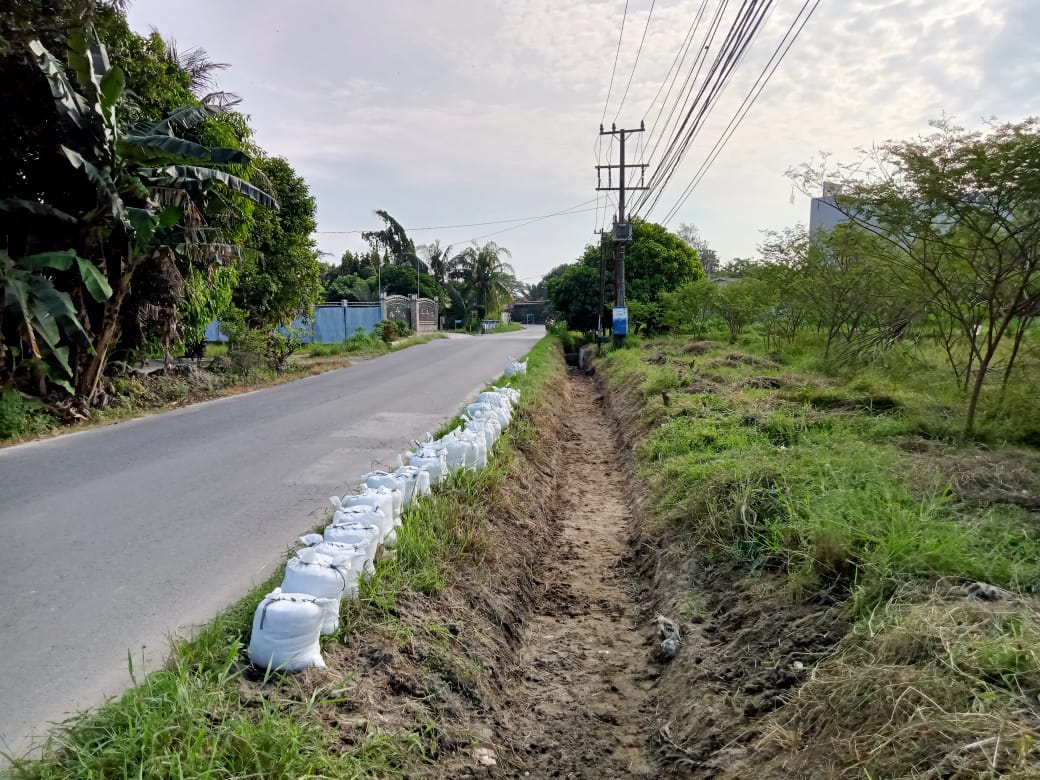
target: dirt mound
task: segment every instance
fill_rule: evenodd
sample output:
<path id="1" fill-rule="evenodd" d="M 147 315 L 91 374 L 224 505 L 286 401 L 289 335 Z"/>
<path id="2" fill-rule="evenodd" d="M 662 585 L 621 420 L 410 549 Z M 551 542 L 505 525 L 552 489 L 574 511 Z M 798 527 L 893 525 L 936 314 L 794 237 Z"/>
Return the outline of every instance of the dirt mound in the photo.
<path id="1" fill-rule="evenodd" d="M 700 365 L 706 369 L 751 367 L 763 370 L 774 370 L 779 368 L 779 365 L 772 361 L 738 352 L 730 352 L 721 357 L 709 360 Z"/>
<path id="2" fill-rule="evenodd" d="M 722 345 L 711 341 L 693 341 L 685 345 L 682 350 L 684 354 L 695 355 L 701 355 L 722 348 Z"/>

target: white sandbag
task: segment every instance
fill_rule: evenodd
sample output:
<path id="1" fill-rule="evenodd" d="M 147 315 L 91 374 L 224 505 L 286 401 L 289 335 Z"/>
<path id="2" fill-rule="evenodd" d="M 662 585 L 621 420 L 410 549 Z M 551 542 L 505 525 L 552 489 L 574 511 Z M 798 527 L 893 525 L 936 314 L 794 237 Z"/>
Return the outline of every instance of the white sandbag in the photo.
<path id="1" fill-rule="evenodd" d="M 250 662 L 258 668 L 287 671 L 299 671 L 310 667 L 325 668 L 325 663 L 321 655 L 319 639 L 326 612 L 326 603 L 330 600 L 305 594 L 283 592 L 281 588 L 277 588 L 261 601 L 255 612 L 248 651 Z"/>
<path id="2" fill-rule="evenodd" d="M 527 361 L 522 362 L 510 359 L 503 374 L 508 377 L 526 373 L 527 367 Z"/>
<path id="3" fill-rule="evenodd" d="M 384 488 L 390 491 L 393 499 L 394 517 L 399 519 L 405 505 L 403 480 L 397 473 L 382 471 L 373 471 L 363 476 L 364 486 L 374 489 Z"/>
<path id="4" fill-rule="evenodd" d="M 488 460 L 488 452 L 486 438 L 483 431 L 476 431 L 465 428 L 457 433 L 457 437 L 469 445 L 466 455 L 466 468 L 471 470 L 486 468 Z"/>
<path id="5" fill-rule="evenodd" d="M 484 415 L 497 417 L 502 429 L 507 428 L 511 421 L 511 412 L 508 407 L 501 405 L 494 405 L 484 402 L 470 403 L 466 408 L 466 413 L 470 416 Z"/>
<path id="6" fill-rule="evenodd" d="M 409 457 L 409 465 L 427 469 L 429 474 L 431 485 L 441 482 L 447 476 L 448 470 L 445 450 L 432 441 L 424 443 L 417 443 L 416 452 Z"/>
<path id="7" fill-rule="evenodd" d="M 323 532 L 324 541 L 345 543 L 365 546 L 365 557 L 364 572 L 374 572 L 374 562 L 382 536 L 380 526 L 360 523 L 335 523 L 326 527 Z"/>
<path id="8" fill-rule="evenodd" d="M 470 452 L 471 444 L 458 436 L 459 429 L 455 429 L 440 439 L 439 442 L 445 451 L 445 459 L 448 471 L 452 473 L 464 469 L 473 458 Z"/>
<path id="9" fill-rule="evenodd" d="M 346 508 L 363 507 L 370 507 L 380 513 L 383 518 L 379 524 L 384 535 L 389 531 L 398 515 L 394 510 L 394 501 L 392 492 L 384 488 L 375 489 L 366 488 L 356 495 L 344 495 L 341 500 L 341 508 L 337 513 L 342 513 Z"/>
<path id="10" fill-rule="evenodd" d="M 344 558 L 349 559 L 348 568 L 344 569 L 347 574 L 348 587 L 344 595 L 349 598 L 356 595 L 356 585 L 357 579 L 365 570 L 365 565 L 368 552 L 368 545 L 364 543 L 357 543 L 326 541 L 322 534 L 313 533 L 299 537 L 299 541 L 320 554 L 334 558 Z"/>
<path id="11" fill-rule="evenodd" d="M 465 418 L 464 427 L 465 430 L 476 434 L 483 438 L 484 446 L 484 451 L 485 463 L 488 454 L 493 447 L 496 438 L 495 429 L 489 426 L 487 420 L 478 419 Z"/>
<path id="12" fill-rule="evenodd" d="M 425 467 L 413 466 L 403 466 L 396 472 L 405 482 L 405 501 L 406 505 L 430 493 L 431 482 L 429 471 Z"/>
<path id="13" fill-rule="evenodd" d="M 307 594 L 329 600 L 325 607 L 325 617 L 320 633 L 327 635 L 334 633 L 338 626 L 341 599 L 349 587 L 356 589 L 357 572 L 351 578 L 349 557 L 336 558 L 316 552 L 313 548 L 308 547 L 297 551 L 287 562 L 281 586 L 283 592 Z"/>
<path id="14" fill-rule="evenodd" d="M 520 401 L 520 391 L 515 388 L 507 386 L 492 386 L 492 390 L 510 398 L 514 406 Z"/>

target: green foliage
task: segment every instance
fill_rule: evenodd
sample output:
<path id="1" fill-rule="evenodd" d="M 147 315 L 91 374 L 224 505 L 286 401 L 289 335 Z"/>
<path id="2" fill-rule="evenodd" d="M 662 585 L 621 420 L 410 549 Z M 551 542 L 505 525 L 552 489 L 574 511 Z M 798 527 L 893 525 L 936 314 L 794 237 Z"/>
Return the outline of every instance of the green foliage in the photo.
<path id="1" fill-rule="evenodd" d="M 585 331 L 595 331 L 599 320 L 600 311 L 599 300 L 599 271 L 585 265 L 574 264 L 560 269 L 551 277 L 547 277 L 545 286 L 554 310 L 566 321 L 569 327 Z M 604 322 L 608 321 L 604 315 Z"/>
<path id="2" fill-rule="evenodd" d="M 178 307 L 178 315 L 181 327 L 182 339 L 188 356 L 203 357 L 205 344 L 205 330 L 210 322 L 222 320 L 231 310 L 233 293 L 238 277 L 238 269 L 234 266 L 215 265 L 206 270 L 192 268 L 185 279 L 185 294 Z"/>
<path id="3" fill-rule="evenodd" d="M 270 182 L 279 203 L 278 211 L 260 206 L 254 214 L 255 223 L 250 233 L 249 241 L 258 253 L 244 262 L 234 296 L 235 305 L 246 313 L 250 325 L 271 327 L 288 322 L 322 299 L 321 268 L 311 234 L 315 228 L 316 204 L 304 180 L 281 158 L 261 159 L 257 167 Z"/>
<path id="4" fill-rule="evenodd" d="M 38 401 L 24 396 L 13 388 L 8 387 L 0 390 L 0 441 L 35 432 L 47 427 L 47 422 L 38 413 L 43 405 Z"/>
<path id="5" fill-rule="evenodd" d="M 762 312 L 775 303 L 775 290 L 761 280 L 753 278 L 747 278 L 741 281 L 721 285 L 715 295 L 715 309 L 728 326 L 730 342 L 734 343 L 742 330 L 756 319 Z"/>
<path id="6" fill-rule="evenodd" d="M 681 333 L 691 333 L 699 337 L 704 336 L 715 313 L 714 305 L 717 285 L 704 278 L 685 283 L 675 290 L 663 293 L 661 297 L 661 320 L 668 329 Z"/>
<path id="7" fill-rule="evenodd" d="M 725 359 L 738 367 L 711 376 L 717 393 L 673 394 L 668 407 L 654 401 L 661 393 L 679 385 L 681 372 L 700 381 L 679 345 L 666 344 L 668 364 L 644 361 L 637 350 L 612 351 L 606 357 L 606 372 L 612 386 L 638 387 L 655 413 L 639 455 L 645 474 L 653 475 L 657 517 L 678 528 L 700 550 L 783 572 L 796 592 L 836 592 L 850 597 L 862 615 L 907 583 L 952 577 L 980 580 L 1011 588 L 1034 590 L 1040 576 L 1040 539 L 1021 512 L 976 511 L 952 501 L 938 472 L 933 481 L 909 463 L 906 453 L 883 439 L 901 428 L 883 416 L 899 412 L 899 402 L 851 388 L 816 394 L 823 400 L 813 406 L 793 406 L 776 400 L 781 391 L 741 390 L 747 376 L 773 376 L 782 384 L 779 368 L 768 369 L 755 359 L 736 361 L 734 352 Z M 711 355 L 696 358 L 700 365 L 712 365 Z"/>
<path id="8" fill-rule="evenodd" d="M 973 435 L 979 400 L 992 367 L 1000 354 L 1007 355 L 1008 373 L 1019 356 L 1019 343 L 1040 305 L 1040 261 L 1034 249 L 1040 239 L 1040 180 L 1034 175 L 1040 164 L 1040 119 L 1030 118 L 1018 123 L 994 124 L 979 132 L 969 132 L 944 120 L 932 123 L 935 133 L 906 141 L 891 141 L 865 155 L 860 165 L 843 167 L 838 178 L 843 190 L 836 203 L 863 232 L 870 232 L 892 247 L 880 272 L 907 302 L 879 328 L 878 342 L 902 339 L 913 321 L 930 323 L 932 337 L 942 346 L 969 399 L 963 434 Z M 806 167 L 799 177 L 813 189 L 834 172 Z M 1009 340 L 1013 345 L 1009 353 L 1004 346 Z"/>

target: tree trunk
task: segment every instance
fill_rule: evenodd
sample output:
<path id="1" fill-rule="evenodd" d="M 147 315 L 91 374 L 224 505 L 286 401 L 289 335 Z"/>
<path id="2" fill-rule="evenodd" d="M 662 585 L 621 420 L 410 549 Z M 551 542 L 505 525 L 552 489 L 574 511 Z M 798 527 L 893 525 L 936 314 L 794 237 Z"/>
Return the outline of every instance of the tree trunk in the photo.
<path id="1" fill-rule="evenodd" d="M 1004 397 L 1009 383 L 1010 377 L 1018 355 L 1023 338 L 1031 319 L 1026 317 L 1022 317 L 1014 337 L 1013 348 L 1003 375 L 1001 390 L 1001 402 L 1003 403 Z"/>
<path id="2" fill-rule="evenodd" d="M 113 344 L 118 329 L 121 307 L 129 288 L 131 273 L 125 273 L 113 293 L 105 304 L 101 328 L 94 346 L 94 353 L 81 374 L 77 383 L 77 394 L 89 405 L 94 401 L 104 369 L 107 363 L 108 352 Z"/>

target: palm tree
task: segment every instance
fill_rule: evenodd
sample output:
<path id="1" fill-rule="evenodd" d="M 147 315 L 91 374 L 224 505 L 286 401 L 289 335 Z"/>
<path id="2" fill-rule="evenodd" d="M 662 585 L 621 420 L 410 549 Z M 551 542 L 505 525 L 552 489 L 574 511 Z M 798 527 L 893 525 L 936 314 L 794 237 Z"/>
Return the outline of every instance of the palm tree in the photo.
<path id="1" fill-rule="evenodd" d="M 484 317 L 500 313 L 503 307 L 511 298 L 516 282 L 514 268 L 501 257 L 511 257 L 510 252 L 506 248 L 498 246 L 495 242 L 489 241 L 482 246 L 474 242 L 474 246 L 466 249 L 452 259 L 450 275 L 451 279 L 474 291 L 480 316 Z"/>

